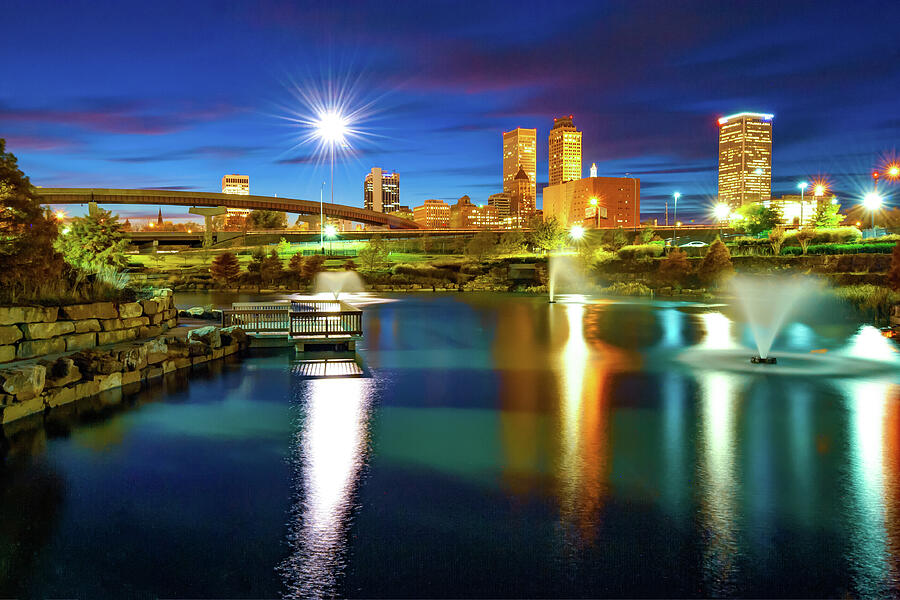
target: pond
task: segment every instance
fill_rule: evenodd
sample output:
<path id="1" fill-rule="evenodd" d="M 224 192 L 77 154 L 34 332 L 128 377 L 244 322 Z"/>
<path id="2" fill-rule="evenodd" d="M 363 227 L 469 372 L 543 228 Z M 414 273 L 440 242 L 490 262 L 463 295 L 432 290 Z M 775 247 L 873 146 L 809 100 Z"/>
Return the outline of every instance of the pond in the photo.
<path id="1" fill-rule="evenodd" d="M 783 372 L 743 366 L 752 353 L 749 332 L 730 307 L 720 304 L 563 297 L 556 305 L 534 295 L 430 294 L 354 297 L 364 307 L 365 339 L 357 354 L 364 378 L 309 378 L 292 351 L 262 350 L 186 375 L 172 375 L 112 406 L 89 405 L 49 419 L 44 427 L 11 434 L 0 472 L 0 596 L 59 597 L 202 597 L 355 596 L 359 597 L 662 596 L 887 596 L 900 591 L 900 379 L 895 346 L 853 312 L 825 299 L 807 303 L 773 343 L 773 353 L 805 358 Z M 840 364 L 845 356 L 882 365 L 850 378 L 830 369 L 803 367 L 821 360 Z M 181 307 L 245 299 L 221 294 L 177 294 Z M 720 352 L 736 362 L 702 359 Z"/>

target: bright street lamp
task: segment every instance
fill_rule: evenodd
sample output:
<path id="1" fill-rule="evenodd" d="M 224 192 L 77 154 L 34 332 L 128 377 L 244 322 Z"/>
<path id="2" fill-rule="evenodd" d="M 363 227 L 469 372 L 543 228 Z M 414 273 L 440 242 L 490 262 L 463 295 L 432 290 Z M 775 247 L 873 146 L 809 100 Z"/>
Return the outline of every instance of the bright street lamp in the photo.
<path id="1" fill-rule="evenodd" d="M 595 229 L 599 229 L 599 215 L 598 198 L 590 198 L 589 201 L 590 205 L 594 208 L 595 216 Z"/>
<path id="2" fill-rule="evenodd" d="M 823 197 L 826 191 L 826 186 L 823 184 L 817 184 L 814 188 L 814 195 L 817 197 Z"/>
<path id="3" fill-rule="evenodd" d="M 728 219 L 731 212 L 730 206 L 724 203 L 720 203 L 715 206 L 713 210 L 715 216 L 720 226 L 720 238 L 722 235 L 722 223 Z"/>
<path id="4" fill-rule="evenodd" d="M 570 230 L 570 235 L 573 240 L 581 240 L 585 234 L 585 230 L 583 226 L 579 225 L 574 225 Z"/>
<path id="5" fill-rule="evenodd" d="M 337 236 L 337 228 L 333 225 L 330 224 L 324 227 L 324 233 L 327 238 L 332 239 Z"/>
<path id="6" fill-rule="evenodd" d="M 892 164 L 887 167 L 885 172 L 887 177 L 890 179 L 896 179 L 900 178 L 900 164 Z"/>
<path id="7" fill-rule="evenodd" d="M 883 199 L 877 192 L 873 191 L 866 194 L 863 199 L 864 207 L 871 213 L 873 236 L 875 231 L 874 219 L 876 211 L 882 206 Z"/>
<path id="8" fill-rule="evenodd" d="M 329 146 L 330 154 L 331 192 L 331 203 L 334 204 L 334 177 L 335 145 L 344 145 L 346 136 L 349 132 L 347 119 L 338 110 L 332 109 L 319 114 L 314 124 L 315 134 L 321 141 Z M 321 250 L 324 255 L 325 249 L 324 242 L 323 199 L 320 193 L 320 238 Z"/>
<path id="9" fill-rule="evenodd" d="M 797 187 L 800 189 L 800 216 L 799 227 L 802 228 L 804 219 L 803 220 L 804 197 L 804 191 L 808 186 L 808 182 L 804 181 L 803 182 L 799 182 Z"/>
<path id="10" fill-rule="evenodd" d="M 680 192 L 677 191 L 673 193 L 674 202 L 673 215 L 673 222 L 675 223 L 673 226 L 673 230 L 672 247 L 674 248 L 676 245 L 677 214 L 677 201 L 681 196 Z"/>
<path id="11" fill-rule="evenodd" d="M 65 212 L 61 210 L 55 213 L 55 218 L 60 221 L 64 220 L 66 216 Z"/>

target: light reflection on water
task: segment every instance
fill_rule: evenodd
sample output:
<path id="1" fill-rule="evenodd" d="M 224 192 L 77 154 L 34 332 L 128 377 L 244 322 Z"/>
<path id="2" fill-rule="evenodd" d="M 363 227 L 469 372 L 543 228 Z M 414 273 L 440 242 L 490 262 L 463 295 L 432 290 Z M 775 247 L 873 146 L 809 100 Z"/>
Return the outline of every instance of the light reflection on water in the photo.
<path id="1" fill-rule="evenodd" d="M 288 537 L 292 552 L 280 567 L 288 597 L 331 597 L 336 595 L 338 580 L 346 565 L 347 542 L 346 537 L 353 506 L 354 491 L 360 471 L 364 465 L 368 439 L 368 419 L 370 408 L 370 381 L 363 378 L 310 379 L 303 388 L 303 397 L 299 398 L 299 407 L 303 414 L 302 423 L 294 435 L 293 468 L 296 479 L 296 502 L 292 509 L 292 520 Z"/>

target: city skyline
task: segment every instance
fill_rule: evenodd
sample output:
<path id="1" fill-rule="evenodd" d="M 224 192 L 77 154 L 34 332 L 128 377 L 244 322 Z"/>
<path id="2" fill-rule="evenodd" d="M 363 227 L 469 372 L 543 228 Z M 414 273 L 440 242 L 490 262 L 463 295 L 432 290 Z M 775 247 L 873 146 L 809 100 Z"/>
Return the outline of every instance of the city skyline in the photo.
<path id="1" fill-rule="evenodd" d="M 360 207 L 359 181 L 373 164 L 404 173 L 402 204 L 413 206 L 433 197 L 454 201 L 465 193 L 481 204 L 498 191 L 499 133 L 520 127 L 537 129 L 537 206 L 547 182 L 546 143 L 553 117 L 572 113 L 584 134 L 583 161 L 598 164 L 598 176 L 641 178 L 643 218 L 659 216 L 672 191 L 681 190 L 680 214 L 702 216 L 716 192 L 717 117 L 749 110 L 775 114 L 779 124 L 773 150 L 773 196 L 793 192 L 798 180 L 825 175 L 846 205 L 858 201 L 874 164 L 894 152 L 900 125 L 881 90 L 900 80 L 893 56 L 892 5 L 823 3 L 780 6 L 687 4 L 677 7 L 610 4 L 572 5 L 546 16 L 540 4 L 491 5 L 477 22 L 466 22 L 448 6 L 437 4 L 395 20 L 401 32 L 428 31 L 429 39 L 453 31 L 431 47 L 398 39 L 380 46 L 369 29 L 384 19 L 377 6 L 365 6 L 331 39 L 317 32 L 336 21 L 336 10 L 318 7 L 310 12 L 278 1 L 220 11 L 205 3 L 144 7 L 139 18 L 100 3 L 79 9 L 79 32 L 69 31 L 73 7 L 20 2 L 8 10 L 9 34 L 2 43 L 16 61 L 20 79 L 0 86 L 0 132 L 37 186 L 183 188 L 214 192 L 223 173 L 249 173 L 258 193 L 315 200 L 327 170 L 306 147 L 295 147 L 301 134 L 282 119 L 289 108 L 298 108 L 294 87 L 320 83 L 330 75 L 353 82 L 360 105 L 371 105 L 372 118 L 362 125 L 372 132 L 335 169 L 335 201 Z M 33 45 L 23 36 L 38 13 L 51 13 L 42 30 L 52 43 L 25 56 L 15 50 Z M 660 40 L 658 47 L 643 48 L 627 34 L 635 28 Z M 148 209 L 123 207 L 123 217 L 150 216 Z M 839 37 L 840 53 L 813 42 Z M 570 35 L 573 22 L 597 35 Z M 216 23 L 246 21 L 240 33 Z M 211 39 L 201 47 L 192 43 L 199 31 Z M 359 44 L 373 50 L 360 60 Z"/>

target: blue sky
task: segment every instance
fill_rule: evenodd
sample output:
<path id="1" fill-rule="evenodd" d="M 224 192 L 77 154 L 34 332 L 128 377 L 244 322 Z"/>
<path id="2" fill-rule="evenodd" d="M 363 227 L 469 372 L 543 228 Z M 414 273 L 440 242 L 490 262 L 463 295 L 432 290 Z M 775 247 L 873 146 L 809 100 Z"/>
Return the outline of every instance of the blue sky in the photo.
<path id="1" fill-rule="evenodd" d="M 302 97 L 333 83 L 346 92 L 352 107 L 368 107 L 358 127 L 366 133 L 338 163 L 335 176 L 335 201 L 362 206 L 362 179 L 372 165 L 401 172 L 401 203 L 415 207 L 428 197 L 453 200 L 466 193 L 479 203 L 501 188 L 501 132 L 518 126 L 538 128 L 538 188 L 547 181 L 547 135 L 553 117 L 571 113 L 584 135 L 584 170 L 596 161 L 600 176 L 635 175 L 642 179 L 642 217 L 661 216 L 664 199 L 677 189 L 683 194 L 678 210 L 703 215 L 716 192 L 717 116 L 748 110 L 774 113 L 774 194 L 791 193 L 797 180 L 826 175 L 843 202 L 850 203 L 867 187 L 869 170 L 895 154 L 900 127 L 899 3 L 895 2 L 523 2 L 229 2 L 53 2 L 11 0 L 5 4 L 1 48 L 8 64 L 0 83 L 0 133 L 34 184 L 49 187 L 143 187 L 218 191 L 223 173 L 250 174 L 252 193 L 316 199 L 328 171 L 311 145 L 298 144 L 306 132 L 289 118 L 307 113 Z M 122 207 L 120 213 L 133 218 L 156 213 L 156 208 Z M 185 217 L 180 209 L 166 208 L 166 217 Z"/>

